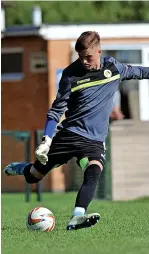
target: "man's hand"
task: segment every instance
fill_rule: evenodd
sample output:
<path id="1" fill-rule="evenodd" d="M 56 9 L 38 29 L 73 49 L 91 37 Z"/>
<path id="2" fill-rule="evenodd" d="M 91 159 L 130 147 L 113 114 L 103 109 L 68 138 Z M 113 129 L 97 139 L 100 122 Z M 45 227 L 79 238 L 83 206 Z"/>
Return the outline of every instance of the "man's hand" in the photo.
<path id="1" fill-rule="evenodd" d="M 51 144 L 52 140 L 51 138 L 47 136 L 43 136 L 41 144 L 39 145 L 35 151 L 36 158 L 42 163 L 40 164 L 46 165 L 46 164 L 48 160 L 48 154 Z"/>
<path id="2" fill-rule="evenodd" d="M 119 107 L 115 106 L 113 109 L 113 111 L 111 113 L 110 118 L 113 120 L 120 120 L 124 119 L 124 116 Z"/>

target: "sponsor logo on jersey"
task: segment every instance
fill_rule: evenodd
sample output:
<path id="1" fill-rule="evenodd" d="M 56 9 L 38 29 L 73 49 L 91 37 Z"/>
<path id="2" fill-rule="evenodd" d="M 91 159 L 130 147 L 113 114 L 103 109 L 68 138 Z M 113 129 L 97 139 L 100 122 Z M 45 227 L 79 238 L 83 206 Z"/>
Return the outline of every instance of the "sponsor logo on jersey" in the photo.
<path id="1" fill-rule="evenodd" d="M 82 84 L 83 83 L 91 81 L 90 80 L 90 78 L 88 78 L 83 80 L 77 81 L 77 84 Z"/>

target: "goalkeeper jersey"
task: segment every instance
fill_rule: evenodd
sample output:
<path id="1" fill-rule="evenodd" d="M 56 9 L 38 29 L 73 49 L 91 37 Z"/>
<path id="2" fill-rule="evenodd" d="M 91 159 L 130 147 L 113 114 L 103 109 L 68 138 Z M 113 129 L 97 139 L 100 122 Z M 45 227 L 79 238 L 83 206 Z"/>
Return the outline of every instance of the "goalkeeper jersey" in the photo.
<path id="1" fill-rule="evenodd" d="M 52 131 L 52 124 L 58 124 L 63 113 L 65 112 L 65 119 L 61 123 L 61 127 L 69 130 L 92 140 L 100 141 L 105 142 L 108 131 L 109 122 L 109 118 L 113 107 L 113 97 L 115 92 L 118 88 L 120 82 L 124 80 L 137 79 L 149 79 L 149 67 L 133 66 L 124 64 L 119 62 L 112 57 L 101 57 L 100 62 L 100 69 L 91 71 L 85 70 L 81 63 L 80 59 L 78 59 L 67 67 L 63 71 L 62 77 L 59 84 L 59 89 L 56 98 L 53 103 L 47 114 L 47 123 L 45 129 L 45 134 L 50 136 L 54 133 L 54 128 Z"/>

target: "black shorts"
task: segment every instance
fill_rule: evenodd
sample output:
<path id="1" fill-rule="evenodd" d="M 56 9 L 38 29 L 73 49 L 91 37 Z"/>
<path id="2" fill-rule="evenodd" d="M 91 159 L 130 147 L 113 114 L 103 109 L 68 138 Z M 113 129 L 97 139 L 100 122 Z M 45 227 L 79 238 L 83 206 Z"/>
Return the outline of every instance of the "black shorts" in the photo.
<path id="1" fill-rule="evenodd" d="M 38 160 L 35 161 L 34 166 L 37 170 L 43 174 L 47 174 L 50 170 L 66 163 L 74 157 L 76 157 L 77 161 L 77 163 L 82 169 L 83 170 L 88 163 L 88 162 L 92 160 L 96 160 L 100 162 L 103 166 L 104 168 L 105 162 L 105 143 L 98 141 L 94 141 L 89 139 L 70 131 L 65 129 L 60 129 L 53 138 L 51 146 L 48 155 L 48 161 L 46 165 L 42 165 Z"/>

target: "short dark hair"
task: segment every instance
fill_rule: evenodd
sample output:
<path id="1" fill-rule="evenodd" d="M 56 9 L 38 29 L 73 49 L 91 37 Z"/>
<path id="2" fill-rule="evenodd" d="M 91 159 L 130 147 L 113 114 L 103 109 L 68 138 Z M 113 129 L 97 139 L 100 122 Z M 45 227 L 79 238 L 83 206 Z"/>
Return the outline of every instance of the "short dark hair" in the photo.
<path id="1" fill-rule="evenodd" d="M 85 31 L 87 32 L 83 32 L 77 40 L 75 46 L 76 53 L 77 52 L 81 52 L 79 51 L 85 50 L 92 46 L 100 45 L 100 37 L 98 33 L 94 31 Z"/>

